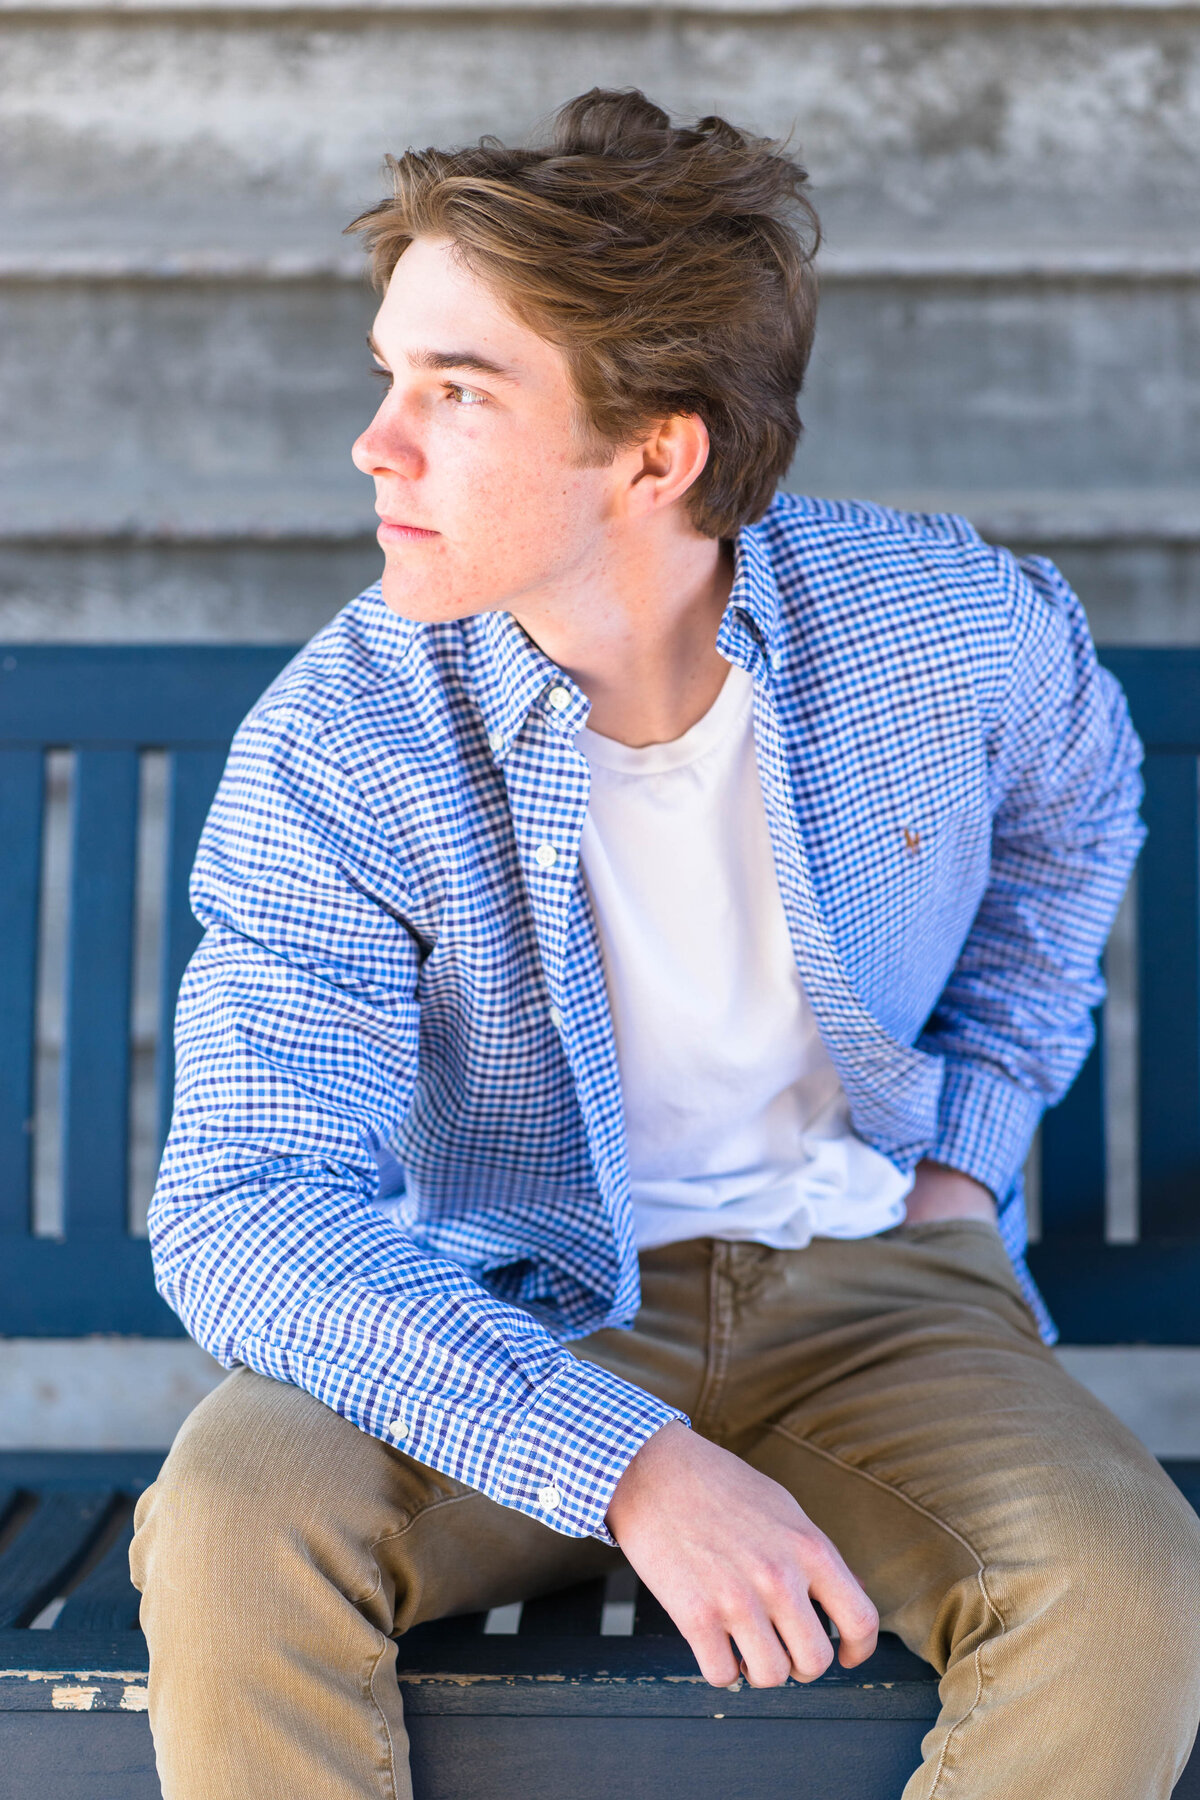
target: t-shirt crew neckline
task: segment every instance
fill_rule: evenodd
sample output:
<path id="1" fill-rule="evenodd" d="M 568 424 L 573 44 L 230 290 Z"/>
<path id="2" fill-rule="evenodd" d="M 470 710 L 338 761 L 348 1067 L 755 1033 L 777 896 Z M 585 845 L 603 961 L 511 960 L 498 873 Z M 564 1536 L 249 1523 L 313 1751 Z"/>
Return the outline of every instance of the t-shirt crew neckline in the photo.
<path id="1" fill-rule="evenodd" d="M 700 760 L 741 726 L 753 700 L 753 681 L 749 674 L 731 664 L 716 699 L 700 720 L 679 737 L 668 742 L 639 747 L 629 746 L 584 727 L 576 735 L 577 746 L 591 762 L 614 773 L 644 775 L 663 773 L 690 765 Z"/>

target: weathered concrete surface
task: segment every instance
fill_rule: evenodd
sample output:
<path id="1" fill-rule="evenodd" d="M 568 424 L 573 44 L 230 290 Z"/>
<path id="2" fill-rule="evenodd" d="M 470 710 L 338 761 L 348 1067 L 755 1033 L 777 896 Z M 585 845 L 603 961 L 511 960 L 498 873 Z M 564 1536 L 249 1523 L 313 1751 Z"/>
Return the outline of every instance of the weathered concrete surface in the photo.
<path id="1" fill-rule="evenodd" d="M 304 642 L 348 599 L 375 579 L 382 559 L 372 537 L 331 546 L 313 541 L 282 544 L 95 544 L 55 547 L 0 543 L 0 640 L 13 642 L 194 641 Z M 1084 600 L 1095 637 L 1104 643 L 1200 643 L 1200 546 L 1142 541 L 1116 544 L 1021 540 L 1008 532 L 1010 548 L 1048 555 L 1057 562 Z"/>
<path id="2" fill-rule="evenodd" d="M 0 382 L 12 425 L 0 444 L 0 532 L 54 536 L 129 531 L 235 536 L 302 532 L 309 537 L 369 529 L 373 488 L 350 464 L 349 447 L 379 398 L 365 342 L 374 306 L 366 286 L 327 282 L 270 285 L 70 283 L 0 285 Z"/>
<path id="3" fill-rule="evenodd" d="M 166 1449 L 186 1416 L 224 1375 L 219 1365 L 190 1340 L 145 1340 L 96 1337 L 80 1340 L 0 1339 L 0 1449 Z"/>
<path id="4" fill-rule="evenodd" d="M 675 14 L 635 5 L 608 17 L 583 7 L 531 14 L 483 9 L 469 14 L 249 13 L 2 19 L 9 210 L 21 221 L 23 242 L 62 248 L 64 228 L 102 252 L 133 243 L 334 247 L 345 218 L 375 194 L 383 150 L 474 139 L 482 130 L 520 136 L 564 98 L 593 84 L 638 84 L 683 113 L 719 109 L 772 133 L 795 131 L 839 238 L 912 225 L 935 237 L 990 243 L 1013 230 L 1051 244 L 1061 235 L 1186 234 L 1200 216 L 1194 158 L 1200 95 L 1200 16 L 1114 8 L 1078 13 L 1026 9 L 811 12 L 801 7 L 787 17 Z"/>
<path id="5" fill-rule="evenodd" d="M 375 303 L 366 287 L 330 281 L 278 283 L 69 283 L 0 285 L 0 384 L 13 424 L 0 443 L 0 533 L 79 536 L 126 530 L 203 536 L 361 534 L 371 528 L 372 486 L 351 467 L 349 448 L 377 400 L 364 339 Z M 1200 282 L 940 283 L 839 282 L 825 296 L 817 347 L 802 410 L 808 429 L 791 481 L 810 492 L 948 501 L 988 519 L 991 496 L 1026 496 L 1026 512 L 1045 512 L 1042 535 L 1070 530 L 1081 513 L 1091 521 L 1089 535 L 1163 529 L 1165 521 L 1200 538 Z M 1111 497 L 1100 514 L 1088 502 L 1093 492 Z"/>
<path id="6" fill-rule="evenodd" d="M 1105 623 L 1120 637 L 1200 629 L 1196 597 L 1200 293 L 1200 12 L 1119 8 L 1083 12 L 1019 6 L 845 10 L 498 9 L 460 11 L 109 11 L 0 13 L 0 312 L 1 633 L 303 636 L 344 597 L 343 570 L 362 568 L 370 498 L 346 457 L 371 401 L 359 340 L 371 305 L 340 227 L 379 193 L 382 151 L 497 132 L 519 137 L 566 95 L 594 83 L 640 82 L 682 113 L 718 108 L 769 132 L 793 132 L 812 170 L 828 229 L 828 285 L 795 486 L 961 508 L 995 535 L 1079 544 Z M 55 599 L 64 536 L 92 541 L 71 554 L 75 581 Z M 328 548 L 298 556 L 284 541 L 299 530 Z M 238 550 L 238 540 L 274 539 L 279 547 Z M 1155 577 L 1170 564 L 1170 598 Z"/>
<path id="7" fill-rule="evenodd" d="M 0 640 L 22 642 L 191 641 L 304 642 L 348 599 L 375 580 L 383 559 L 372 536 L 331 544 L 313 538 L 276 542 L 170 543 L 0 544 Z"/>
<path id="8" fill-rule="evenodd" d="M 639 82 L 682 113 L 717 108 L 772 133 L 792 132 L 812 170 L 828 231 L 827 287 L 795 486 L 963 510 L 991 534 L 1045 548 L 1068 542 L 1100 630 L 1113 637 L 1199 636 L 1200 385 L 1200 10 L 986 6 L 843 9 L 502 8 L 482 3 L 472 10 L 155 10 L 0 13 L 0 635 L 305 637 L 368 568 L 369 495 L 346 455 L 372 401 L 360 342 L 371 304 L 341 226 L 379 193 L 383 150 L 525 132 L 567 95 L 596 82 Z"/>
<path id="9" fill-rule="evenodd" d="M 1 526 L 79 530 L 158 520 L 201 531 L 228 528 L 294 530 L 321 505 L 332 529 L 348 529 L 369 519 L 369 485 L 350 468 L 349 446 L 376 400 L 363 340 L 375 302 L 365 286 L 309 282 L 16 284 L 0 290 L 0 376 L 17 427 L 0 450 L 7 489 Z M 1080 282 L 1070 283 L 840 283 L 828 290 L 804 408 L 810 432 L 797 471 L 817 491 L 960 489 L 1186 489 L 1200 494 L 1200 282 Z"/>

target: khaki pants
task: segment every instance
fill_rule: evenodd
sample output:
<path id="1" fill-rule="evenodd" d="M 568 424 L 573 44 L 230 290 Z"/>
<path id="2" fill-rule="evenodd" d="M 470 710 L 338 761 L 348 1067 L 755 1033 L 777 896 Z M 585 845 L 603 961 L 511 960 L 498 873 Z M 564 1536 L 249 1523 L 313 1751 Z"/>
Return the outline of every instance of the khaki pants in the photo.
<path id="1" fill-rule="evenodd" d="M 801 1252 L 699 1239 L 643 1255 L 643 1305 L 633 1332 L 605 1331 L 571 1348 L 687 1410 L 697 1428 L 786 1486 L 839 1547 L 891 1629 L 940 1672 L 941 1712 L 902 1800 L 1166 1800 L 1191 1748 L 1200 1706 L 1200 1523 L 1142 1446 L 1041 1347 L 994 1228 L 978 1221 L 913 1224 L 866 1241 L 819 1240 Z M 449 1480 L 361 1432 L 303 1392 L 240 1369 L 199 1406 L 182 1429 L 158 1482 L 142 1499 L 132 1561 L 151 1651 L 150 1710 L 165 1800 L 396 1800 L 411 1793 L 393 1634 L 426 1619 L 530 1597 L 612 1568 L 616 1553 L 593 1540 L 570 1540 Z"/>

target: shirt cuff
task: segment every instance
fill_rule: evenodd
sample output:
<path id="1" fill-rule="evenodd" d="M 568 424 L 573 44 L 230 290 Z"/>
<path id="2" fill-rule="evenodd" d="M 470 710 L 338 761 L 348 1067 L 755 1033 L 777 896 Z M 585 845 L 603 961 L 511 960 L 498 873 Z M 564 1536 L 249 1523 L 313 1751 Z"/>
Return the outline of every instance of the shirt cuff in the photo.
<path id="1" fill-rule="evenodd" d="M 501 1427 L 433 1406 L 402 1401 L 386 1435 L 415 1458 L 570 1537 L 593 1536 L 609 1544 L 615 1543 L 604 1520 L 619 1478 L 642 1445 L 664 1425 L 674 1420 L 690 1423 L 685 1414 L 599 1366 L 567 1354 L 557 1374 L 538 1390 L 531 1404 Z"/>
<path id="2" fill-rule="evenodd" d="M 947 1058 L 940 1100 L 937 1136 L 926 1152 L 929 1158 L 964 1173 L 984 1185 L 999 1199 L 1005 1198 L 1026 1158 L 1044 1108 L 1041 1098 L 1011 1081 L 991 1074 L 977 1065 Z"/>
<path id="3" fill-rule="evenodd" d="M 640 1447 L 664 1425 L 674 1420 L 689 1423 L 685 1414 L 587 1360 L 573 1359 L 571 1365 L 538 1393 L 537 1399 L 506 1438 L 494 1498 L 534 1516 L 553 1529 L 571 1536 L 594 1536 L 609 1544 L 615 1543 L 604 1520 L 619 1479 Z"/>

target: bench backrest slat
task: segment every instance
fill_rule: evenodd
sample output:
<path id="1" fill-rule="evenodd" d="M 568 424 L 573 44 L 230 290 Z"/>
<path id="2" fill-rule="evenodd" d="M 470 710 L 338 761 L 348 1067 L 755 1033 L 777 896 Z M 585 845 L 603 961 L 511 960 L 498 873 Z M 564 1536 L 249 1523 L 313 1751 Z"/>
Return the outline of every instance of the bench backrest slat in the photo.
<path id="1" fill-rule="evenodd" d="M 39 748 L 0 749 L 0 809 L 3 874 L 0 890 L 0 1232 L 22 1231 L 27 1228 L 33 1159 L 34 1042 L 37 988 L 37 946 L 44 784 L 43 757 Z"/>

